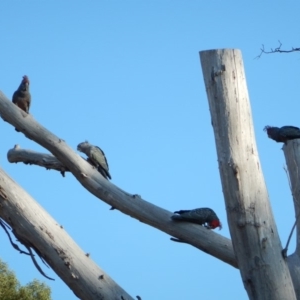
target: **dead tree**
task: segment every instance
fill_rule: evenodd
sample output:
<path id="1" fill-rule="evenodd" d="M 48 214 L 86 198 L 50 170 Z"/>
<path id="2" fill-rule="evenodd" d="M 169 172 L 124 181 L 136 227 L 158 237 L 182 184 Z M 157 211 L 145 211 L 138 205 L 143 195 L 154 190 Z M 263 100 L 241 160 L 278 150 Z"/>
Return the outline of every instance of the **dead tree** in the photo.
<path id="1" fill-rule="evenodd" d="M 9 162 L 22 162 L 54 169 L 63 172 L 70 171 L 83 187 L 98 198 L 129 216 L 158 229 L 207 253 L 240 270 L 243 282 L 250 299 L 296 299 L 295 291 L 286 261 L 281 255 L 282 248 L 273 217 L 258 157 L 253 130 L 250 106 L 241 55 L 238 50 L 214 50 L 201 52 L 200 55 L 215 135 L 220 172 L 227 212 L 229 226 L 233 242 L 217 233 L 193 224 L 175 223 L 170 220 L 171 213 L 144 200 L 140 196 L 126 192 L 103 178 L 99 172 L 69 147 L 63 139 L 56 136 L 14 105 L 0 91 L 0 114 L 3 119 L 21 131 L 27 137 L 47 149 L 51 154 L 39 153 L 15 147 L 8 152 Z M 21 207 L 17 215 L 11 203 L 13 199 L 9 191 L 10 187 L 4 172 L 0 172 L 0 217 L 6 221 L 24 244 L 28 245 L 38 252 L 53 269 L 80 298 L 93 299 L 84 294 L 85 290 L 98 283 L 77 280 L 77 291 L 70 283 L 70 270 L 62 262 L 58 251 L 52 249 L 64 249 L 65 245 L 61 244 L 62 232 L 54 220 L 47 222 L 47 234 L 38 233 L 43 223 L 35 216 L 42 212 L 42 208 L 35 203 L 36 214 L 28 216 L 29 204 L 20 198 L 16 200 Z M 108 275 L 99 274 L 97 279 L 108 294 L 101 294 L 102 299 L 133 299 L 112 280 L 107 282 Z M 74 275 L 77 276 L 77 270 L 84 267 L 75 263 L 82 261 L 82 250 L 71 252 L 75 245 L 69 250 L 73 257 Z M 293 264 L 289 263 L 294 285 L 297 277 L 297 269 Z M 24 233 L 24 227 L 31 229 L 31 235 Z M 289 262 L 298 257 L 292 255 L 286 260 Z M 117 288 L 111 294 L 111 284 Z M 22 225 L 16 219 L 21 215 Z M 38 234 L 38 240 L 30 236 Z M 55 232 L 55 239 L 49 239 Z M 34 220 L 35 226 L 30 226 Z M 90 272 L 87 268 L 83 272 Z M 103 271 L 96 271 L 97 275 Z"/>
<path id="2" fill-rule="evenodd" d="M 253 127 L 250 104 L 247 88 L 242 58 L 239 50 L 214 50 L 201 52 L 200 57 L 213 125 L 221 180 L 227 213 L 227 217 L 233 245 L 244 285 L 250 299 L 296 299 L 295 293 L 288 267 L 281 254 L 282 248 L 273 216 L 267 191 L 260 164 Z"/>

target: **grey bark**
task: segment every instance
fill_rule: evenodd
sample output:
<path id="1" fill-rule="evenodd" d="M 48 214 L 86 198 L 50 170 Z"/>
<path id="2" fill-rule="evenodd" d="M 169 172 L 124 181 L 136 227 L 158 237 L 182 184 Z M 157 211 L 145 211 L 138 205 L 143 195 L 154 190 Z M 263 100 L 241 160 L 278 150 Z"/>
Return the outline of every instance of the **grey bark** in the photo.
<path id="1" fill-rule="evenodd" d="M 289 271 L 286 262 L 283 258 L 281 252 L 282 248 L 273 216 L 266 187 L 260 165 L 253 128 L 250 104 L 246 83 L 242 57 L 239 50 L 223 49 L 225 50 L 213 50 L 200 52 L 200 56 L 204 79 L 208 98 L 216 144 L 219 168 L 227 212 L 227 217 L 233 245 L 244 285 L 250 299 L 264 299 L 269 300 L 296 299 L 295 293 Z"/>
<path id="2" fill-rule="evenodd" d="M 63 165 L 61 163 L 56 157 L 50 154 L 41 154 L 37 152 L 31 150 L 21 149 L 19 145 L 15 145 L 13 149 L 9 150 L 7 154 L 7 158 L 10 163 L 15 163 L 22 162 L 25 164 L 33 165 L 37 165 L 43 167 L 44 167 L 48 170 L 55 170 L 59 171 L 64 175 L 65 172 L 69 172 L 68 168 L 67 168 Z"/>
<path id="3" fill-rule="evenodd" d="M 300 299 L 300 285 L 299 287 L 300 279 L 300 214 L 300 173 L 299 175 L 300 167 L 300 139 L 288 141 L 287 145 L 284 145 L 283 148 L 284 153 L 289 174 L 291 190 L 293 198 L 294 205 L 295 211 L 295 220 L 297 217 L 296 232 L 296 249 L 294 253 L 287 258 L 288 263 L 293 281 L 297 299 Z"/>
<path id="4" fill-rule="evenodd" d="M 19 241 L 29 248 L 36 249 L 39 254 L 52 268 L 56 273 L 70 288 L 78 298 L 87 300 L 102 299 L 111 299 L 120 300 L 122 295 L 124 299 L 134 299 L 129 295 L 102 270 L 82 251 L 66 232 L 34 199 L 13 180 L 0 168 L 0 217 L 8 223 L 12 228 L 15 235 Z M 24 260 L 29 258 L 24 256 Z"/>

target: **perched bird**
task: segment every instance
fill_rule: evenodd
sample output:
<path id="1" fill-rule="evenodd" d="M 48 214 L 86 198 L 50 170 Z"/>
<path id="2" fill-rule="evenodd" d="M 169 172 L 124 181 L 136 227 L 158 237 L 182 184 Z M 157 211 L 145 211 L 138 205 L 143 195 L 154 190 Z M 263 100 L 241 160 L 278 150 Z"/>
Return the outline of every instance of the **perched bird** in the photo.
<path id="1" fill-rule="evenodd" d="M 88 157 L 87 161 L 97 168 L 97 169 L 102 175 L 105 179 L 111 179 L 111 176 L 109 172 L 109 167 L 104 153 L 99 147 L 92 145 L 88 142 L 87 141 L 79 144 L 78 143 L 77 150 L 84 153 L 88 156 Z"/>
<path id="2" fill-rule="evenodd" d="M 17 90 L 15 91 L 13 95 L 12 102 L 21 109 L 27 113 L 29 113 L 30 106 L 31 102 L 31 95 L 29 91 L 29 83 L 30 85 L 29 79 L 25 74 Z M 16 127 L 15 130 L 19 132 L 19 131 Z"/>
<path id="3" fill-rule="evenodd" d="M 108 180 L 108 178 L 111 179 L 111 176 L 109 172 L 109 167 L 104 152 L 97 146 L 92 145 L 88 142 L 86 141 L 79 144 L 78 143 L 77 150 L 84 153 L 88 156 L 88 157 L 87 161 L 92 165 L 96 167 L 99 172 L 101 173 L 104 178 Z M 111 206 L 110 210 L 114 210 L 116 208 L 112 207 Z"/>
<path id="4" fill-rule="evenodd" d="M 264 131 L 268 132 L 267 133 L 269 138 L 274 140 L 277 142 L 282 142 L 286 144 L 288 140 L 291 140 L 300 138 L 300 130 L 298 127 L 292 126 L 284 126 L 280 128 L 279 127 L 265 126 Z"/>
<path id="5" fill-rule="evenodd" d="M 212 209 L 208 208 L 196 208 L 198 209 L 188 210 L 184 210 L 176 211 L 175 210 L 174 215 L 171 216 L 172 220 L 177 221 L 182 221 L 194 223 L 202 225 L 207 228 L 210 229 L 214 229 L 218 227 L 219 227 L 220 231 L 222 229 L 222 225 L 219 219 L 216 214 Z"/>

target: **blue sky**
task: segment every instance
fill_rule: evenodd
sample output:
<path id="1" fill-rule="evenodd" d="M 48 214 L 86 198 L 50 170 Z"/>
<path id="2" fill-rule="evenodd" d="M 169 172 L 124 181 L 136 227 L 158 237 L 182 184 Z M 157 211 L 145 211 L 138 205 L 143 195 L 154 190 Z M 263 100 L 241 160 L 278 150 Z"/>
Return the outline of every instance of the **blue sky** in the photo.
<path id="1" fill-rule="evenodd" d="M 294 221 L 293 203 L 283 167 L 285 163 L 281 145 L 269 140 L 263 130 L 265 125 L 300 125 L 299 54 L 267 55 L 258 60 L 254 59 L 259 53 L 262 43 L 268 48 L 277 47 L 279 39 L 285 48 L 300 47 L 298 24 L 300 4 L 295 1 L 284 2 L 258 1 L 171 1 L 4 1 L 0 2 L 1 70 L 1 89 L 10 99 L 25 73 L 30 78 L 32 99 L 31 113 L 39 122 L 76 149 L 78 143 L 87 140 L 101 147 L 105 152 L 109 163 L 112 182 L 128 192 L 140 194 L 146 200 L 171 211 L 201 207 L 212 207 L 223 222 L 222 235 L 230 238 L 219 174 L 213 133 L 198 52 L 202 50 L 226 48 L 240 48 L 243 56 L 258 148 L 272 206 L 282 243 L 285 244 Z M 8 164 L 6 157 L 7 151 L 16 144 L 37 151 L 47 151 L 15 131 L 11 125 L 0 121 L 1 139 L 0 166 L 25 189 L 61 224 L 84 251 L 91 253 L 91 258 L 132 296 L 139 295 L 144 299 L 248 299 L 241 280 L 239 271 L 192 247 L 171 242 L 168 235 L 116 211 L 110 211 L 109 206 L 90 194 L 68 173 L 65 179 L 57 172 L 20 164 Z M 0 231 L 0 257 L 9 264 L 23 284 L 35 278 L 44 281 L 29 259 L 13 250 L 4 232 Z M 50 270 L 43 268 L 48 275 L 55 278 L 54 282 L 47 281 L 52 290 L 53 300 L 77 299 L 65 284 Z M 290 252 L 295 245 L 294 238 Z"/>

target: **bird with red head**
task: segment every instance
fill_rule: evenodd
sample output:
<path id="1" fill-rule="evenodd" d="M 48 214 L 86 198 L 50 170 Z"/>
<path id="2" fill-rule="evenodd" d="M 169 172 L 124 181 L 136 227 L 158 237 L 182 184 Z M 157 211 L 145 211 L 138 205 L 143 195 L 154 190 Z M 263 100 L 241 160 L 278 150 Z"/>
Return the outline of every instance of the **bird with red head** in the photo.
<path id="1" fill-rule="evenodd" d="M 173 215 L 171 216 L 172 220 L 177 221 L 182 221 L 189 222 L 201 225 L 209 229 L 214 229 L 218 227 L 220 231 L 222 229 L 222 225 L 218 217 L 214 211 L 212 209 L 208 208 L 198 208 L 196 209 L 175 211 Z"/>

